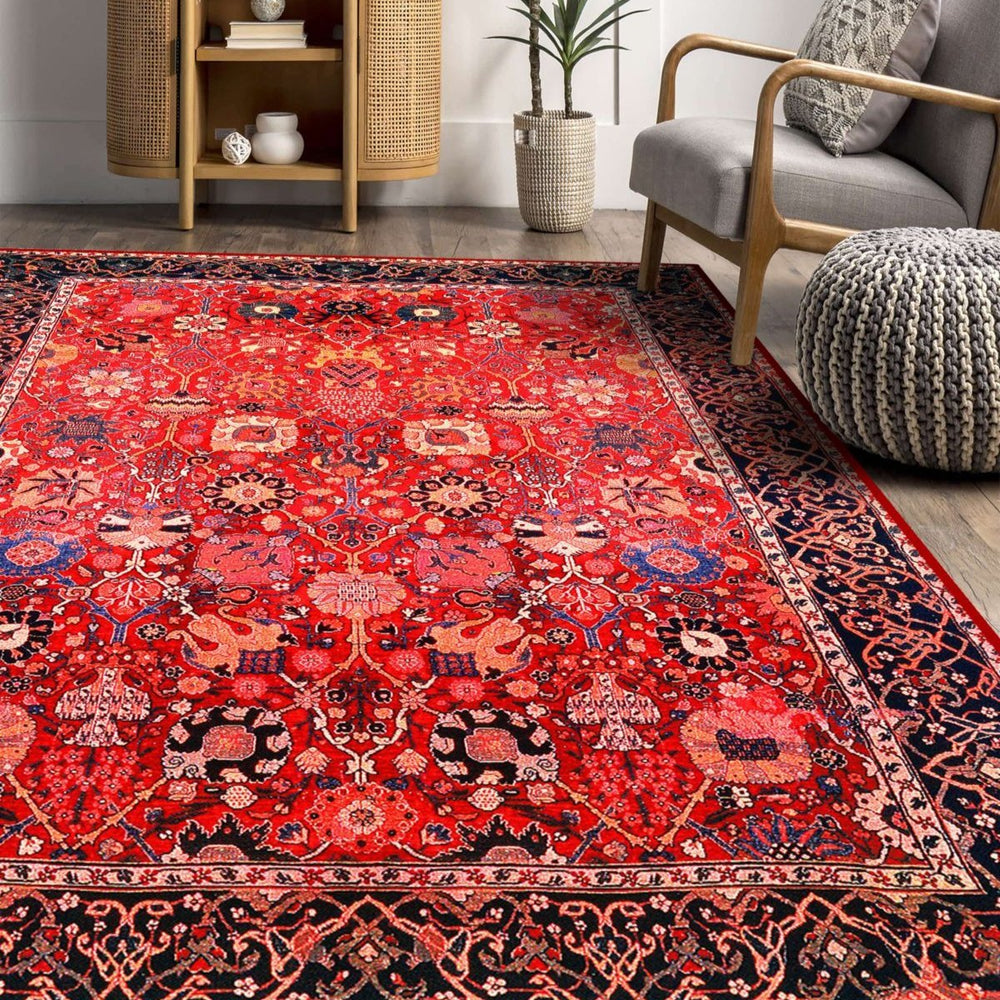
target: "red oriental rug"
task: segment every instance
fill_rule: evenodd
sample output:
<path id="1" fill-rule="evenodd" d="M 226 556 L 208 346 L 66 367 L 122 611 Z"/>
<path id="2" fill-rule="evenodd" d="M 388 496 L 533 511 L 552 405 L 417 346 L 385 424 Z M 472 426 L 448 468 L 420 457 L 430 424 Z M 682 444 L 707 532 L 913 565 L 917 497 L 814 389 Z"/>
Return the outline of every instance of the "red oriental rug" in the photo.
<path id="1" fill-rule="evenodd" d="M 739 371 L 726 363 L 730 312 L 696 269 L 666 268 L 660 296 L 637 295 L 631 266 L 21 253 L 0 254 L 3 375 L 0 403 L 0 979 L 3 997 L 90 998 L 688 998 L 981 998 L 1000 988 L 1000 725 L 996 641 L 812 419 L 769 360 Z"/>

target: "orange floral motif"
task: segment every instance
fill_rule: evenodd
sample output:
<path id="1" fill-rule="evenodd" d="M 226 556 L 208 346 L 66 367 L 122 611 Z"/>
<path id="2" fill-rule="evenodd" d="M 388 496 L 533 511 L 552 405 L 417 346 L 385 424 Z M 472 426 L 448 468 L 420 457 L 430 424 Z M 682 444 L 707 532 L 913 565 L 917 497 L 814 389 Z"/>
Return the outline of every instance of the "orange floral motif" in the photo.
<path id="1" fill-rule="evenodd" d="M 403 439 L 406 446 L 419 454 L 428 455 L 485 455 L 490 453 L 490 438 L 485 428 L 480 424 L 470 421 L 442 418 L 425 420 L 405 426 L 403 433 Z"/>
<path id="2" fill-rule="evenodd" d="M 11 775 L 27 754 L 35 734 L 35 722 L 23 707 L 3 701 L 0 705 L 0 776 Z"/>
<path id="3" fill-rule="evenodd" d="M 104 515 L 96 529 L 100 537 L 111 544 L 136 551 L 146 551 L 158 548 L 167 548 L 182 543 L 193 528 L 192 516 L 186 512 L 153 509 L 149 510 L 117 510 Z"/>
<path id="4" fill-rule="evenodd" d="M 135 393 L 142 386 L 142 378 L 127 369 L 112 369 L 101 367 L 95 367 L 84 373 L 80 373 L 70 380 L 70 387 L 85 397 L 104 396 L 116 398 L 126 394 Z"/>
<path id="5" fill-rule="evenodd" d="M 697 767 L 708 777 L 721 782 L 734 782 L 738 784 L 789 783 L 806 779 L 813 770 L 809 733 L 822 725 L 816 712 L 790 708 L 774 690 L 769 688 L 748 688 L 741 684 L 730 684 L 727 689 L 731 693 L 720 703 L 693 713 L 683 724 L 680 731 L 681 742 Z"/>
<path id="6" fill-rule="evenodd" d="M 281 453 L 293 446 L 298 438 L 298 430 L 293 420 L 278 417 L 259 415 L 244 415 L 237 417 L 225 417 L 217 420 L 213 429 L 211 446 L 213 451 L 233 451 L 259 453 Z"/>
<path id="7" fill-rule="evenodd" d="M 370 852 L 402 839 L 415 823 L 418 816 L 407 802 L 402 793 L 373 783 L 362 789 L 349 785 L 323 790 L 317 793 L 305 814 L 306 822 L 320 840 L 348 846 L 359 852 Z"/>
<path id="8" fill-rule="evenodd" d="M 587 515 L 574 517 L 556 513 L 551 513 L 541 516 L 522 516 L 515 519 L 513 525 L 514 534 L 526 546 L 537 552 L 568 556 L 595 552 L 607 545 L 608 535 L 606 526 L 596 518 Z"/>

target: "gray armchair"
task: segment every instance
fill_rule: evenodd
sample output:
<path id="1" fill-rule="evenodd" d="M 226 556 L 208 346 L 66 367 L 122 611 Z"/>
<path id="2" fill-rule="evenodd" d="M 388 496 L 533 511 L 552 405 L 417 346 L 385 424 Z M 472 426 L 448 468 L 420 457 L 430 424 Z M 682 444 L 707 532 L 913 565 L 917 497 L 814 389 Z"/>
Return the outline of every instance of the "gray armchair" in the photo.
<path id="1" fill-rule="evenodd" d="M 793 52 L 705 35 L 687 36 L 671 50 L 664 65 L 657 125 L 643 131 L 635 141 L 630 187 L 649 199 L 639 284 L 642 291 L 656 290 L 666 226 L 671 226 L 741 267 L 732 349 L 732 363 L 743 366 L 751 361 L 766 269 L 775 252 L 782 247 L 824 253 L 854 231 L 901 226 L 1000 228 L 1000 54 L 1000 2 L 996 0 L 945 0 L 933 57 L 921 83 L 796 58 Z M 810 134 L 774 124 L 774 105 L 783 86 L 798 76 L 815 76 L 915 98 L 899 125 L 878 151 L 835 158 Z M 675 119 L 675 81 L 679 62 L 691 51 L 705 48 L 783 63 L 768 78 L 761 94 L 756 122 L 726 119 Z"/>

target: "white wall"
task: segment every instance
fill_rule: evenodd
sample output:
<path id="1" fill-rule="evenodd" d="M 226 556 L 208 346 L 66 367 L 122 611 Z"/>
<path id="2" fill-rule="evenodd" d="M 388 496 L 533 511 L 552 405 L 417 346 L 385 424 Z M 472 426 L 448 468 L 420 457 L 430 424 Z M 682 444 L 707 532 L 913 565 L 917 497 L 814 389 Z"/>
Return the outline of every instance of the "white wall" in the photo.
<path id="1" fill-rule="evenodd" d="M 104 140 L 105 7 L 102 0 L 0 0 L 0 203 L 174 201 L 176 184 L 118 178 L 107 173 Z M 524 20 L 509 12 L 505 0 L 444 0 L 443 154 L 440 175 L 422 181 L 363 186 L 363 202 L 401 204 L 516 205 L 510 115 L 529 103 L 525 47 L 484 37 L 493 33 L 518 33 Z M 691 31 L 707 31 L 796 48 L 820 0 L 644 0 L 650 11 L 623 22 L 620 41 L 630 49 L 619 57 L 603 52 L 581 65 L 576 77 L 577 107 L 595 112 L 599 120 L 598 207 L 641 207 L 627 186 L 631 142 L 636 132 L 654 120 L 661 59 L 674 40 Z M 680 76 L 680 114 L 752 115 L 766 66 L 719 55 L 694 54 Z M 227 201 L 328 202 L 338 196 L 324 185 L 256 184 L 218 184 L 214 198 Z M 558 106 L 562 81 L 549 67 L 546 78 L 547 103 Z M 606 6 L 595 1 L 595 12 Z"/>

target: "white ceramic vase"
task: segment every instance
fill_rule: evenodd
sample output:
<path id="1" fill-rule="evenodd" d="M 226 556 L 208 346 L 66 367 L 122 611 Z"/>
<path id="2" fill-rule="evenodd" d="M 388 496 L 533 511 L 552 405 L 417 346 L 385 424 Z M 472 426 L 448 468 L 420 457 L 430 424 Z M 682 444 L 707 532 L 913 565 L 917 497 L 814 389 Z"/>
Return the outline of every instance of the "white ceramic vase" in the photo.
<path id="1" fill-rule="evenodd" d="M 266 112 L 258 115 L 256 119 L 256 132 L 252 139 L 252 153 L 255 160 L 260 163 L 276 165 L 288 165 L 296 162 L 302 157 L 304 150 L 304 139 L 298 131 L 298 117 L 294 113 L 278 112 Z"/>

